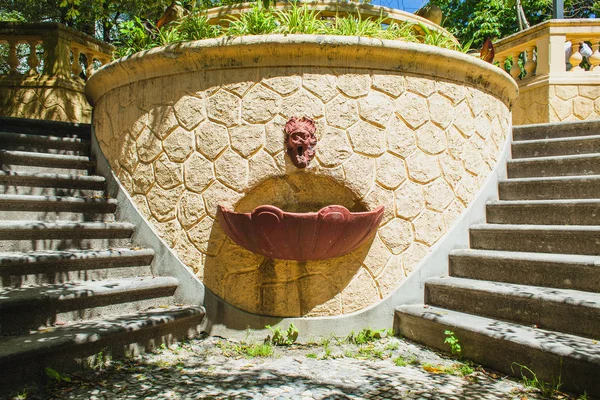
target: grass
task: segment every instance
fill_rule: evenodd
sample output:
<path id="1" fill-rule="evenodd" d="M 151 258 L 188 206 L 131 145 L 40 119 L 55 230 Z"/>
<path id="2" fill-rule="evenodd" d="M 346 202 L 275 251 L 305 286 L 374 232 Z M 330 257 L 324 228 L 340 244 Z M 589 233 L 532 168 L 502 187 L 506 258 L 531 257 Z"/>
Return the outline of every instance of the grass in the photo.
<path id="1" fill-rule="evenodd" d="M 545 398 L 553 398 L 559 391 L 562 385 L 562 377 L 560 373 L 557 377 L 552 379 L 552 382 L 546 382 L 542 380 L 538 379 L 537 374 L 527 366 L 516 363 L 512 364 L 511 369 L 514 373 L 513 365 L 519 367 L 519 372 L 521 375 L 523 382 L 524 386 L 532 387 L 538 389 Z M 561 369 L 562 367 L 562 359 L 561 361 Z M 587 397 L 587 394 L 584 395 Z"/>
<path id="2" fill-rule="evenodd" d="M 216 342 L 216 346 L 220 348 L 224 356 L 229 357 L 243 357 L 248 358 L 265 357 L 269 357 L 273 355 L 273 346 L 269 343 L 257 343 L 249 344 L 247 343 L 233 344 L 223 341 Z"/>

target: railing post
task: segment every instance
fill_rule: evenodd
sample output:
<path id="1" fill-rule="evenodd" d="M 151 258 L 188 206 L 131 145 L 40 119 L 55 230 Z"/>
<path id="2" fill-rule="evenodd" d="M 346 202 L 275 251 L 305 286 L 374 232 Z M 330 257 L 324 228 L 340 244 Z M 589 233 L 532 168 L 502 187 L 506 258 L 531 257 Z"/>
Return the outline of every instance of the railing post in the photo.
<path id="1" fill-rule="evenodd" d="M 68 37 L 64 37 L 61 31 L 57 29 L 52 31 L 43 37 L 44 52 L 44 74 L 54 76 L 71 77 L 70 48 L 70 41 Z"/>
<path id="2" fill-rule="evenodd" d="M 536 75 L 544 75 L 554 73 L 566 72 L 565 47 L 566 35 L 551 35 L 541 37 L 536 40 L 537 56 L 537 66 Z"/>

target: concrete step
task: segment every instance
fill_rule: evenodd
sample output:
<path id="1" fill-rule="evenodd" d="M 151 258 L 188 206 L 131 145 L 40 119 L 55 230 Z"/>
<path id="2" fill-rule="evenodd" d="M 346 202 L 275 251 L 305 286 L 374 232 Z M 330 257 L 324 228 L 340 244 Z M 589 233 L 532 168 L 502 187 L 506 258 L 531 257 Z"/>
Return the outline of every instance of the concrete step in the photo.
<path id="1" fill-rule="evenodd" d="M 43 331 L 21 336 L 0 338 L 0 368 L 5 371 L 11 370 L 12 373 L 0 374 L 0 383 L 3 389 L 12 388 L 24 382 L 32 382 L 44 377 L 44 367 L 51 367 L 63 374 L 82 368 L 78 361 L 101 351 L 116 358 L 123 357 L 126 350 L 132 350 L 136 353 L 157 348 L 163 343 L 168 345 L 176 341 L 191 338 L 200 333 L 199 326 L 205 314 L 204 308 L 200 306 L 187 306 L 156 309 L 105 319 L 65 325 Z"/>
<path id="2" fill-rule="evenodd" d="M 593 136 L 574 137 L 517 141 L 513 141 L 512 146 L 512 158 L 515 159 L 537 157 L 560 156 L 567 155 L 600 153 L 600 135 L 591 135 Z"/>
<path id="3" fill-rule="evenodd" d="M 563 383 L 562 389 L 581 393 L 586 392 L 591 396 L 600 396 L 600 381 L 597 374 L 600 369 L 600 347 L 596 340 L 585 338 L 571 334 L 549 331 L 431 306 L 415 305 L 404 305 L 396 308 L 394 324 L 395 331 L 405 337 L 448 352 L 448 344 L 444 343 L 446 329 L 454 332 L 455 337 L 459 339 L 462 347 L 461 355 L 489 367 L 514 376 L 521 377 L 520 365 L 528 366 L 542 382 L 556 380 L 560 376 Z"/>
<path id="4" fill-rule="evenodd" d="M 0 131 L 0 142 L 3 149 L 17 150 L 33 152 L 62 154 L 83 155 L 88 155 L 90 150 L 90 141 L 82 139 L 78 137 L 66 137 L 28 134 L 8 132 L 4 132 Z"/>
<path id="5" fill-rule="evenodd" d="M 600 226 L 568 226 L 546 225 L 480 224 L 471 226 L 470 231 L 470 240 L 471 248 L 478 249 L 508 251 L 592 255 L 600 255 Z"/>
<path id="6" fill-rule="evenodd" d="M 500 200 L 538 200 L 561 199 L 600 199 L 600 175 L 592 176 L 577 176 L 534 178 L 507 179 L 499 181 L 499 196 Z"/>
<path id="7" fill-rule="evenodd" d="M 2 280 L 2 286 L 10 286 L 17 287 L 28 285 L 48 283 L 73 282 L 150 275 L 154 251 L 150 249 L 134 248 L 117 248 L 115 249 L 55 251 L 21 252 L 6 252 L 0 253 L 0 276 Z"/>
<path id="8" fill-rule="evenodd" d="M 94 221 L 101 220 L 106 222 L 114 220 L 114 212 L 116 211 L 117 203 L 116 199 L 110 199 L 98 197 L 41 196 L 0 194 L 0 219 L 16 219 L 54 221 L 57 220 L 80 221 Z"/>
<path id="9" fill-rule="evenodd" d="M 516 284 L 451 277 L 428 279 L 425 286 L 425 302 L 431 305 L 486 317 L 494 318 L 540 328 L 590 337 L 596 339 L 600 329 L 600 294 L 573 290 L 521 285 Z"/>
<path id="10" fill-rule="evenodd" d="M 170 296 L 174 293 L 178 285 L 177 279 L 170 277 L 137 277 L 112 280 L 75 282 L 49 285 L 39 285 L 16 288 L 0 288 L 0 323 L 1 335 L 9 335 L 22 334 L 39 327 L 76 320 L 82 320 L 105 315 L 116 315 L 138 310 L 152 305 L 156 306 L 171 302 Z M 140 301 L 158 299 L 158 304 L 147 302 L 140 307 Z"/>
<path id="11" fill-rule="evenodd" d="M 5 221 L 0 221 L 0 240 L 32 240 L 55 239 L 63 239 L 76 238 L 81 239 L 92 238 L 126 238 L 130 237 L 134 229 L 134 225 L 124 222 L 114 222 L 110 223 L 94 222 L 71 222 L 59 221 L 53 222 L 33 221 L 7 220 Z"/>
<path id="12" fill-rule="evenodd" d="M 600 225 L 600 200 L 595 199 L 571 200 L 527 200 L 497 201 L 489 202 L 486 209 L 487 223 L 506 224 L 530 224 L 553 225 Z"/>
<path id="13" fill-rule="evenodd" d="M 465 249 L 465 250 L 452 250 L 449 255 L 449 275 L 455 277 L 504 282 L 526 285 L 568 289 L 593 292 L 600 292 L 600 257 L 596 256 L 497 251 Z"/>
<path id="14" fill-rule="evenodd" d="M 14 166 L 23 166 L 27 168 L 35 167 L 44 169 L 48 173 L 55 172 L 59 172 L 64 169 L 73 170 L 82 170 L 87 171 L 95 168 L 95 163 L 87 156 L 83 156 L 43 153 L 9 150 L 0 150 L 0 164 L 13 166 L 11 169 L 17 169 Z M 56 169 L 59 171 L 52 171 L 47 169 Z"/>
<path id="15" fill-rule="evenodd" d="M 48 135 L 70 137 L 78 137 L 89 140 L 91 136 L 91 128 L 90 124 L 61 122 L 57 121 L 29 119 L 6 117 L 0 117 L 0 130 L 2 131 L 29 134 L 42 135 Z"/>
<path id="16" fill-rule="evenodd" d="M 593 136 L 600 134 L 600 121 L 587 121 L 562 123 L 537 124 L 518 126 L 513 127 L 513 140 L 515 141 L 558 138 L 570 137 Z"/>
<path id="17" fill-rule="evenodd" d="M 600 154 L 586 155 L 579 155 L 557 156 L 528 158 L 509 160 L 507 164 L 507 178 L 547 177 L 562 176 L 600 175 Z"/>
<path id="18" fill-rule="evenodd" d="M 104 177 L 95 175 L 91 176 L 45 173 L 36 173 L 0 170 L 0 193 L 9 194 L 23 194 L 38 195 L 42 194 L 60 196 L 76 195 L 85 196 L 95 196 L 103 194 L 106 187 L 106 181 Z M 45 188 L 45 190 L 35 189 L 23 189 L 26 188 Z"/>

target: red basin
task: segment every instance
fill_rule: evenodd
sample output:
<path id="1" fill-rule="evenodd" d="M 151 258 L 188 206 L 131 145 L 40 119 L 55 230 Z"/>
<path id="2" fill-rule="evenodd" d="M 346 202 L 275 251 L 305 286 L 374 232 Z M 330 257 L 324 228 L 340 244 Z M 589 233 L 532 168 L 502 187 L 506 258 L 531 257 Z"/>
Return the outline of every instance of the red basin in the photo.
<path id="1" fill-rule="evenodd" d="M 219 205 L 217 218 L 223 230 L 235 243 L 250 251 L 271 258 L 302 261 L 327 259 L 341 256 L 358 248 L 372 236 L 378 227 L 384 212 L 384 205 L 367 212 L 351 212 L 343 206 L 333 205 L 322 208 L 319 212 L 299 213 L 284 212 L 276 206 L 264 205 L 256 208 L 250 213 L 235 213 Z"/>

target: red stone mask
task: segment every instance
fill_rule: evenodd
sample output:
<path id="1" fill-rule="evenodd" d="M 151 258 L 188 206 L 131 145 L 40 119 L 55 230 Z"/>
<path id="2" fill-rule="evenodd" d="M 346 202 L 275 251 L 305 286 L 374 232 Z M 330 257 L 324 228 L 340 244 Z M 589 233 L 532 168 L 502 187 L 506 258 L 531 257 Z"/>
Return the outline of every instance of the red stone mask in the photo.
<path id="1" fill-rule="evenodd" d="M 298 168 L 306 168 L 315 155 L 314 147 L 316 146 L 317 140 L 314 134 L 316 130 L 314 121 L 306 117 L 300 118 L 293 117 L 285 124 L 286 142 L 287 153 L 294 165 Z"/>

